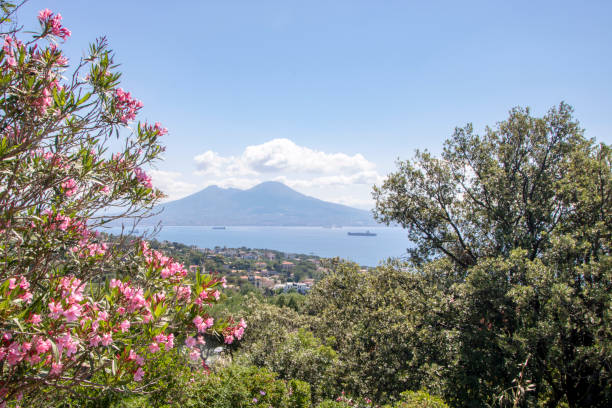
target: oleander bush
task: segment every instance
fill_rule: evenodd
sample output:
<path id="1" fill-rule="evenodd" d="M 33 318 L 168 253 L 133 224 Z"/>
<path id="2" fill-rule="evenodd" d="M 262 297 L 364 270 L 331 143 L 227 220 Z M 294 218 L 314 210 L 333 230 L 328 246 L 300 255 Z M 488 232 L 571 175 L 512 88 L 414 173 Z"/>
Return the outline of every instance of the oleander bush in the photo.
<path id="1" fill-rule="evenodd" d="M 0 54 L 0 404 L 47 405 L 70 395 L 89 392 L 107 395 L 156 391 L 159 357 L 182 345 L 191 350 L 188 356 L 201 365 L 199 349 L 202 335 L 213 336 L 228 344 L 240 339 L 247 324 L 209 316 L 208 306 L 217 302 L 225 280 L 206 275 L 189 274 L 183 265 L 148 247 L 147 241 L 129 239 L 107 244 L 96 231 L 114 218 L 140 220 L 163 195 L 155 189 L 143 168 L 158 160 L 163 148 L 160 142 L 168 131 L 158 123 L 134 122 L 143 104 L 119 86 L 120 74 L 104 38 L 91 44 L 88 55 L 70 66 L 59 45 L 72 34 L 62 24 L 62 16 L 44 8 L 38 15 L 40 30 L 29 37 L 11 24 L 13 5 L 2 0 L 0 19 L 3 45 Z"/>

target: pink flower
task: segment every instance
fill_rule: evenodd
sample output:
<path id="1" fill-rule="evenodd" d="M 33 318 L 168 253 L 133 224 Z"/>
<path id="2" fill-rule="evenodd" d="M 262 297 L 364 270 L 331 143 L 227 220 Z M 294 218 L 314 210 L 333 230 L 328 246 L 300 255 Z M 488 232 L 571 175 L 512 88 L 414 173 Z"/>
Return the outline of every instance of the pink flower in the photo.
<path id="1" fill-rule="evenodd" d="M 30 285 L 25 277 L 21 276 L 20 282 L 19 284 L 20 288 L 24 290 L 28 290 L 30 286 Z"/>
<path id="2" fill-rule="evenodd" d="M 190 352 L 189 356 L 191 360 L 195 361 L 199 359 L 200 359 L 200 352 L 198 350 L 194 350 Z"/>
<path id="3" fill-rule="evenodd" d="M 122 332 L 124 333 L 128 331 L 131 325 L 129 321 L 127 320 L 123 320 L 119 325 Z"/>
<path id="4" fill-rule="evenodd" d="M 160 350 L 159 345 L 155 342 L 154 342 L 149 345 L 149 350 L 151 353 L 155 353 Z"/>
<path id="5" fill-rule="evenodd" d="M 36 344 L 36 352 L 40 354 L 42 354 L 48 351 L 52 348 L 52 344 L 50 340 L 48 339 L 43 341 L 39 339 L 37 339 Z"/>
<path id="6" fill-rule="evenodd" d="M 134 173 L 137 180 L 146 187 L 148 188 L 152 188 L 153 187 L 151 179 L 141 168 L 137 167 L 134 169 Z"/>
<path id="7" fill-rule="evenodd" d="M 30 303 L 31 303 L 33 297 L 32 293 L 28 291 L 28 292 L 25 293 L 19 296 L 20 299 L 29 304 Z"/>
<path id="8" fill-rule="evenodd" d="M 132 350 L 130 350 L 129 355 L 127 359 L 129 361 L 135 361 L 137 365 L 141 366 L 144 365 L 144 358 L 140 356 Z"/>
<path id="9" fill-rule="evenodd" d="M 65 39 L 71 35 L 71 31 L 61 25 L 62 16 L 59 13 L 55 15 L 48 9 L 45 9 L 39 12 L 38 17 L 40 23 L 44 25 L 46 30 L 48 29 L 50 33 L 61 38 L 65 40 Z"/>
<path id="10" fill-rule="evenodd" d="M 112 333 L 104 333 L 102 337 L 101 344 L 104 346 L 109 346 L 113 341 L 112 337 Z"/>
<path id="11" fill-rule="evenodd" d="M 67 322 L 72 322 L 76 320 L 80 317 L 81 313 L 81 305 L 77 304 L 73 304 L 67 309 L 63 312 L 63 316 L 64 316 Z"/>
<path id="12" fill-rule="evenodd" d="M 220 297 L 220 292 L 217 290 L 215 290 L 212 294 L 212 295 L 215 299 L 216 300 L 218 301 Z"/>
<path id="13" fill-rule="evenodd" d="M 210 318 L 205 321 L 202 317 L 198 316 L 196 316 L 192 321 L 196 327 L 198 331 L 198 332 L 202 333 L 206 331 L 206 330 L 209 326 L 208 325 L 209 320 L 211 320 Z"/>
<path id="14" fill-rule="evenodd" d="M 30 318 L 30 323 L 33 325 L 38 325 L 42 320 L 41 316 L 38 314 L 32 314 Z"/>
<path id="15" fill-rule="evenodd" d="M 76 353 L 77 349 L 77 343 L 72 338 L 70 334 L 66 334 L 56 340 L 58 347 L 60 351 L 64 349 L 66 350 L 66 353 L 68 357 Z"/>
<path id="16" fill-rule="evenodd" d="M 75 180 L 71 178 L 61 183 L 61 186 L 66 196 L 69 197 L 75 193 L 76 192 L 77 184 Z"/>
<path id="17" fill-rule="evenodd" d="M 234 332 L 234 334 L 237 340 L 240 340 L 242 337 L 244 332 L 244 328 L 240 327 Z"/>
<path id="18" fill-rule="evenodd" d="M 50 375 L 59 375 L 61 372 L 63 368 L 63 364 L 60 362 L 53 362 L 52 364 L 52 368 L 50 372 Z"/>
<path id="19" fill-rule="evenodd" d="M 140 367 L 139 367 L 134 374 L 134 381 L 140 382 L 143 378 L 145 373 L 144 374 L 144 370 Z"/>
<path id="20" fill-rule="evenodd" d="M 193 337 L 187 337 L 185 341 L 186 346 L 189 348 L 193 348 L 195 346 L 196 342 L 195 338 Z"/>
<path id="21" fill-rule="evenodd" d="M 154 128 L 155 131 L 157 132 L 158 136 L 162 136 L 168 133 L 168 132 L 167 128 L 162 128 L 162 127 L 161 123 L 157 122 L 156 121 Z"/>
<path id="22" fill-rule="evenodd" d="M 7 356 L 7 361 L 9 365 L 14 366 L 18 364 L 24 357 L 25 353 L 22 349 L 20 344 L 16 342 L 14 342 L 9 345 Z"/>
<path id="23" fill-rule="evenodd" d="M 47 9 L 46 9 L 39 11 L 38 17 L 39 21 L 43 22 L 49 18 L 53 14 L 51 10 Z"/>
<path id="24" fill-rule="evenodd" d="M 89 343 L 91 347 L 97 347 L 100 345 L 102 338 L 97 334 L 90 338 L 90 339 Z"/>
<path id="25" fill-rule="evenodd" d="M 51 301 L 48 306 L 50 311 L 50 317 L 55 319 L 59 317 L 59 315 L 63 313 L 63 310 L 60 302 L 57 302 Z"/>
<path id="26" fill-rule="evenodd" d="M 167 336 L 165 344 L 166 348 L 166 350 L 171 349 L 174 347 L 174 336 L 172 333 Z"/>
<path id="27" fill-rule="evenodd" d="M 234 337 L 231 335 L 229 335 L 225 337 L 225 341 L 223 341 L 227 344 L 232 344 L 234 340 Z"/>

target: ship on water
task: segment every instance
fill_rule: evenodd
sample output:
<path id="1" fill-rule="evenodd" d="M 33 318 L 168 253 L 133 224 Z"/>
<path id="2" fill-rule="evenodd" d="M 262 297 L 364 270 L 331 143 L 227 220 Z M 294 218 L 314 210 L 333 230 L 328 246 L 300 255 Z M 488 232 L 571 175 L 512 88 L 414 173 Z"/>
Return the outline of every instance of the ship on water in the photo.
<path id="1" fill-rule="evenodd" d="M 224 230 L 227 228 L 224 226 L 213 226 L 212 229 L 215 230 Z"/>
<path id="2" fill-rule="evenodd" d="M 373 233 L 368 230 L 365 232 L 348 232 L 347 234 L 350 236 L 375 236 L 378 234 L 374 233 Z"/>

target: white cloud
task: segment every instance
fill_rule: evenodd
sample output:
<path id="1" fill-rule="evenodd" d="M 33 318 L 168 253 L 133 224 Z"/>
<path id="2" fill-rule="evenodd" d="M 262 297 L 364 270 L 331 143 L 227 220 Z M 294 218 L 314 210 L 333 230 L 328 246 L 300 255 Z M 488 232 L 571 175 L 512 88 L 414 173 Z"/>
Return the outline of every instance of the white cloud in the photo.
<path id="1" fill-rule="evenodd" d="M 323 174 L 336 174 L 340 173 L 351 174 L 375 170 L 375 165 L 367 160 L 360 154 L 352 156 L 342 153 L 327 153 L 300 146 L 288 139 L 274 139 L 268 142 L 258 145 L 248 146 L 245 150 L 240 159 L 248 168 L 262 173 L 287 172 L 293 172 Z"/>
<path id="2" fill-rule="evenodd" d="M 379 181 L 380 177 L 376 171 L 376 164 L 367 160 L 361 153 L 350 156 L 344 153 L 327 153 L 300 146 L 288 139 L 274 139 L 262 144 L 247 146 L 240 156 L 222 156 L 213 151 L 207 151 L 194 157 L 197 169 L 196 174 L 221 181 L 227 179 L 253 177 L 282 181 L 289 185 L 297 186 L 331 185 L 364 184 L 372 184 Z"/>
<path id="3" fill-rule="evenodd" d="M 151 176 L 154 186 L 163 192 L 168 196 L 162 201 L 169 201 L 181 198 L 193 193 L 197 190 L 198 186 L 195 184 L 182 181 L 182 174 L 178 172 L 172 172 L 157 170 L 152 170 L 147 173 Z"/>
<path id="4" fill-rule="evenodd" d="M 382 183 L 383 177 L 376 171 L 376 165 L 360 154 L 349 155 L 341 152 L 329 153 L 298 145 L 288 139 L 274 139 L 262 144 L 247 146 L 240 155 L 232 156 L 224 156 L 211 150 L 206 151 L 194 157 L 196 170 L 193 174 L 185 176 L 178 172 L 154 170 L 150 172 L 154 185 L 169 195 L 165 201 L 179 199 L 211 185 L 228 188 L 248 189 L 264 181 L 279 181 L 305 194 L 324 200 L 361 208 L 372 208 L 373 202 L 370 197 L 371 185 Z"/>

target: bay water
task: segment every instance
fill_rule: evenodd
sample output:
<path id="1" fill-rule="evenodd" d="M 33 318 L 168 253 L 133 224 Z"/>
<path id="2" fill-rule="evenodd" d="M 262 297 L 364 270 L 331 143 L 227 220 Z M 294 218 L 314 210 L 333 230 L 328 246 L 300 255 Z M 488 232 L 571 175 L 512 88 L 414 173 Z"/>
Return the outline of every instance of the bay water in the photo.
<path id="1" fill-rule="evenodd" d="M 412 246 L 406 235 L 406 231 L 401 228 L 393 227 L 347 227 L 335 228 L 313 227 L 272 227 L 250 226 L 229 226 L 224 229 L 214 229 L 209 226 L 164 226 L 154 238 L 161 241 L 177 242 L 188 245 L 194 245 L 200 248 L 209 248 L 220 247 L 237 248 L 241 247 L 276 250 L 288 253 L 310 254 L 326 258 L 333 257 L 339 257 L 366 266 L 375 266 L 389 258 L 406 258 L 406 249 Z M 349 236 L 347 232 L 365 232 L 367 229 L 377 236 Z M 101 231 L 116 234 L 120 232 L 120 228 L 108 228 Z"/>

